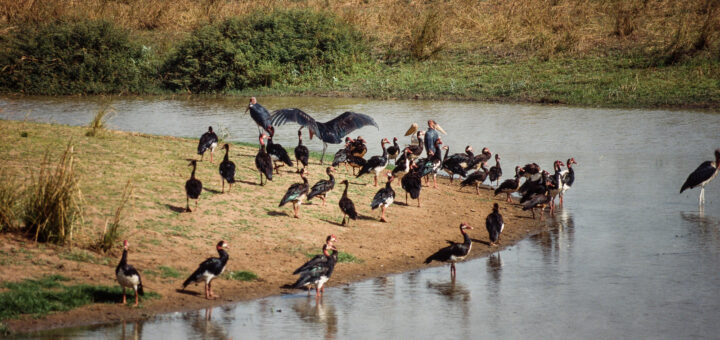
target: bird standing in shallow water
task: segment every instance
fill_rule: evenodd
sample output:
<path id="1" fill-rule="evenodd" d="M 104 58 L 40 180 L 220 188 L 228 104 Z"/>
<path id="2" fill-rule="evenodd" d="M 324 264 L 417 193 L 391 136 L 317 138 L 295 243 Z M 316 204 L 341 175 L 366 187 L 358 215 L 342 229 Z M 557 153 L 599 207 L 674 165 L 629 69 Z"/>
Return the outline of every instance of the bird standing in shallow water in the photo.
<path id="1" fill-rule="evenodd" d="M 213 155 L 214 151 L 217 146 L 219 140 L 217 136 L 213 131 L 212 125 L 207 130 L 200 138 L 198 146 L 197 153 L 201 155 L 201 162 L 204 158 L 204 154 L 206 150 L 210 149 L 210 158 L 211 158 L 210 162 L 213 163 Z"/>
<path id="2" fill-rule="evenodd" d="M 464 260 L 471 250 L 472 242 L 469 236 L 465 231 L 465 229 L 474 229 L 464 222 L 460 224 L 460 231 L 464 239 L 463 243 L 453 243 L 449 246 L 443 248 L 427 258 L 423 263 L 428 264 L 434 261 L 446 262 L 451 264 L 451 278 L 454 278 L 456 274 L 455 263 Z"/>
<path id="3" fill-rule="evenodd" d="M 138 307 L 138 295 L 144 295 L 144 292 L 141 278 L 139 272 L 131 265 L 127 264 L 128 240 L 123 240 L 123 251 L 121 259 L 116 268 L 116 277 L 123 290 L 123 299 L 122 304 L 126 304 L 126 295 L 125 291 L 126 287 L 134 289 L 135 297 L 135 302 L 134 306 Z"/>
<path id="4" fill-rule="evenodd" d="M 707 161 L 703 162 L 697 169 L 690 174 L 680 189 L 680 193 L 687 189 L 692 189 L 700 185 L 701 189 L 698 201 L 699 205 L 703 205 L 705 201 L 704 196 L 704 187 L 717 176 L 720 168 L 720 148 L 715 150 L 715 162 Z"/>
<path id="5" fill-rule="evenodd" d="M 300 273 L 311 271 L 312 269 L 325 264 L 331 259 L 331 255 L 328 250 L 337 250 L 333 243 L 336 242 L 336 237 L 333 235 L 328 235 L 326 239 L 326 243 L 322 246 L 322 253 L 315 256 L 311 259 L 296 269 L 293 273 L 293 275 L 302 274 Z M 310 293 L 311 287 L 311 283 L 305 284 L 308 288 L 308 296 Z M 293 288 L 301 288 L 299 287 L 295 287 L 295 284 L 290 286 Z"/>
<path id="6" fill-rule="evenodd" d="M 492 212 L 486 217 L 486 228 L 488 232 L 491 246 L 496 244 L 499 241 L 500 235 L 504 228 L 504 223 L 502 215 L 499 212 L 499 207 L 498 203 L 494 203 Z"/>
<path id="7" fill-rule="evenodd" d="M 219 168 L 219 172 L 221 176 L 222 186 L 222 193 L 224 193 L 224 185 L 227 180 L 229 187 L 230 192 L 233 183 L 235 183 L 235 164 L 229 160 L 229 144 L 224 144 L 224 148 L 226 152 L 224 156 L 224 160 L 220 164 Z"/>
<path id="8" fill-rule="evenodd" d="M 186 212 L 191 212 L 191 209 L 189 207 L 189 199 L 193 199 L 196 200 L 196 209 L 197 211 L 199 197 L 202 191 L 202 185 L 201 181 L 195 178 L 197 160 L 192 160 L 189 165 L 193 167 L 190 179 L 187 180 L 185 185 L 186 193 Z"/>
<path id="9" fill-rule="evenodd" d="M 324 284 L 328 281 L 332 274 L 338 258 L 338 252 L 335 246 L 333 245 L 329 248 L 332 249 L 332 253 L 327 256 L 327 261 L 314 263 L 311 267 L 298 273 L 300 276 L 296 282 L 290 287 L 298 289 L 310 286 L 315 286 L 316 294 L 316 298 L 319 298 L 324 292 Z"/>
<path id="10" fill-rule="evenodd" d="M 572 168 L 572 164 L 578 164 L 573 157 L 567 160 L 567 169 L 561 173 L 562 177 L 562 186 L 560 190 L 560 205 L 562 206 L 564 202 L 564 196 L 565 192 L 571 188 L 574 182 L 575 178 L 574 169 Z"/>
<path id="11" fill-rule="evenodd" d="M 229 248 L 227 243 L 224 241 L 219 241 L 216 246 L 219 256 L 218 258 L 208 258 L 200 264 L 198 268 L 183 282 L 183 290 L 191 283 L 205 282 L 205 295 L 206 299 L 212 299 L 219 296 L 213 295 L 211 283 L 214 278 L 222 274 L 225 269 L 229 256 L 225 249 Z"/>

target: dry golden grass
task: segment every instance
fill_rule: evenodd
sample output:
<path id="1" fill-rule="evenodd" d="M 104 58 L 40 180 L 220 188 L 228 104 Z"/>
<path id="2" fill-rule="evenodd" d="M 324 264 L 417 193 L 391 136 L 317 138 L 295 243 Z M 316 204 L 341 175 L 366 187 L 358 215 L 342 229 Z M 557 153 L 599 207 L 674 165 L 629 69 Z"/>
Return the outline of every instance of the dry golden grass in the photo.
<path id="1" fill-rule="evenodd" d="M 357 27 L 383 51 L 400 47 L 410 48 L 422 30 L 418 29 L 432 12 L 438 15 L 436 46 L 474 50 L 489 49 L 503 54 L 512 53 L 546 55 L 558 53 L 584 53 L 608 49 L 626 48 L 630 46 L 654 49 L 704 47 L 717 45 L 720 33 L 720 0 L 675 1 L 671 0 L 538 0 L 534 1 L 516 0 L 507 1 L 499 0 L 480 1 L 468 0 L 454 0 L 442 2 L 396 0 L 361 1 L 291 0 L 267 1 L 170 0 L 127 0 L 117 1 L 95 0 L 74 1 L 66 0 L 17 0 L 0 2 L 0 26 L 6 27 L 29 22 L 34 23 L 67 17 L 77 17 L 109 20 L 132 30 L 166 32 L 187 32 L 205 23 L 219 21 L 231 16 L 243 16 L 258 10 L 305 8 L 331 12 Z"/>

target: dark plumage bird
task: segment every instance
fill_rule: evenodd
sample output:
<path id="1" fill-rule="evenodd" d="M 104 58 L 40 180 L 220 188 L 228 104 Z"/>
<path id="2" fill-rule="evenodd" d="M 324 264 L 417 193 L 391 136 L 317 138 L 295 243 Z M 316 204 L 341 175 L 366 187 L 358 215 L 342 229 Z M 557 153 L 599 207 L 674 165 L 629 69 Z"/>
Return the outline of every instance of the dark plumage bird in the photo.
<path id="1" fill-rule="evenodd" d="M 332 274 L 338 258 L 338 250 L 332 245 L 332 253 L 327 256 L 327 261 L 318 261 L 308 268 L 302 271 L 298 272 L 300 276 L 296 282 L 290 287 L 292 288 L 299 289 L 310 286 L 315 286 L 316 296 L 318 299 L 323 292 L 324 294 L 324 284 L 328 281 Z"/>
<path id="2" fill-rule="evenodd" d="M 690 174 L 680 189 L 680 193 L 687 189 L 691 189 L 700 186 L 701 188 L 699 199 L 699 204 L 701 205 L 705 203 L 704 194 L 704 187 L 717 176 L 720 168 L 720 149 L 715 149 L 715 162 L 707 161 L 703 162 L 697 169 Z"/>
<path id="3" fill-rule="evenodd" d="M 273 166 L 271 156 L 266 152 L 266 148 L 264 140 L 267 136 L 264 134 L 260 134 L 259 140 L 260 146 L 255 158 L 255 165 L 259 172 L 260 180 L 260 186 L 264 185 L 262 178 L 264 174 L 267 180 L 272 180 L 273 170 Z"/>
<path id="4" fill-rule="evenodd" d="M 293 164 L 286 150 L 281 144 L 277 144 L 273 142 L 273 137 L 269 135 L 267 143 L 267 153 L 271 156 L 276 174 L 279 174 L 278 168 L 284 165 L 283 163 L 288 166 L 292 167 Z M 277 163 L 280 162 L 280 164 Z"/>
<path id="5" fill-rule="evenodd" d="M 297 172 L 300 173 L 299 165 L 301 164 L 305 167 L 307 167 L 309 159 L 309 151 L 307 147 L 302 144 L 302 132 L 301 134 L 302 126 L 298 131 L 298 144 L 294 150 L 296 161 L 296 165 L 298 168 Z"/>
<path id="6" fill-rule="evenodd" d="M 496 165 L 491 167 L 488 172 L 488 178 L 492 186 L 492 182 L 500 183 L 499 182 L 500 177 L 501 179 L 502 173 L 502 169 L 500 163 L 500 158 L 499 154 L 495 154 L 495 157 Z"/>
<path id="7" fill-rule="evenodd" d="M 332 167 L 326 167 L 326 173 L 330 178 L 327 180 L 321 180 L 314 184 L 310 190 L 310 192 L 307 196 L 307 200 L 309 201 L 316 196 L 321 198 L 322 202 L 322 206 L 325 206 L 327 193 L 333 189 L 335 184 L 335 179 L 333 174 L 336 170 Z"/>
<path id="8" fill-rule="evenodd" d="M 494 245 L 500 239 L 500 235 L 504 228 L 504 223 L 502 215 L 499 212 L 499 207 L 498 203 L 494 203 L 492 212 L 486 217 L 486 228 L 488 232 L 490 241 L 490 245 Z"/>
<path id="9" fill-rule="evenodd" d="M 205 151 L 209 149 L 211 154 L 210 159 L 211 157 L 211 164 L 213 161 L 213 155 L 214 151 L 217 146 L 219 140 L 217 136 L 213 131 L 212 125 L 207 130 L 200 138 L 197 150 L 197 152 L 201 157 L 201 162 L 204 158 Z"/>
<path id="10" fill-rule="evenodd" d="M 183 290 L 191 283 L 205 282 L 205 295 L 206 299 L 210 299 L 216 297 L 213 293 L 211 283 L 214 278 L 222 274 L 225 268 L 229 258 L 229 254 L 224 250 L 228 248 L 228 244 L 224 241 L 219 241 L 216 246 L 219 256 L 216 258 L 211 257 L 202 262 L 199 266 L 183 283 Z"/>
<path id="11" fill-rule="evenodd" d="M 385 144 L 390 142 L 384 137 L 381 141 L 381 147 L 383 151 L 382 156 L 374 156 L 369 159 L 361 169 L 356 176 L 358 178 L 364 174 L 368 173 L 371 171 L 375 172 L 374 179 L 374 186 L 377 186 L 377 182 L 379 173 L 386 168 L 387 164 L 389 163 L 387 155 L 387 151 L 385 147 Z"/>
<path id="12" fill-rule="evenodd" d="M 476 194 L 479 195 L 479 187 L 485 180 L 488 176 L 488 170 L 481 165 L 481 169 L 477 170 L 466 177 L 460 184 L 461 188 L 468 186 L 474 185 L 476 189 Z"/>
<path id="13" fill-rule="evenodd" d="M 550 195 L 551 183 L 549 183 L 548 175 L 547 171 L 542 171 L 542 178 L 540 183 L 539 192 L 534 193 L 533 192 L 531 196 L 524 200 L 521 199 L 521 203 L 523 203 L 523 211 L 531 210 L 533 215 L 533 220 L 535 217 L 535 208 L 540 209 L 540 220 L 542 220 L 545 206 L 551 203 L 552 198 Z"/>
<path id="14" fill-rule="evenodd" d="M 354 204 L 351 199 L 349 199 L 347 195 L 349 183 L 347 180 L 344 180 L 340 183 L 345 185 L 345 188 L 341 198 L 339 201 L 339 206 L 343 214 L 343 219 L 341 224 L 344 226 L 346 225 L 346 217 L 348 217 L 347 222 L 349 226 L 349 219 L 357 220 L 357 213 Z"/>
<path id="15" fill-rule="evenodd" d="M 442 248 L 427 258 L 423 263 L 428 264 L 433 261 L 448 262 L 451 264 L 451 277 L 455 277 L 456 272 L 455 263 L 464 260 L 471 250 L 472 242 L 469 236 L 465 231 L 465 229 L 474 229 L 465 223 L 461 223 L 460 226 L 460 231 L 464 239 L 464 243 L 453 243 L 449 246 Z"/>
<path id="16" fill-rule="evenodd" d="M 251 97 L 250 102 L 246 111 L 250 111 L 251 118 L 254 120 L 258 127 L 259 134 L 262 134 L 262 130 L 265 130 L 270 137 L 274 136 L 274 128 L 271 121 L 271 116 L 268 110 L 258 103 L 255 97 Z"/>
<path id="17" fill-rule="evenodd" d="M 311 268 L 317 264 L 321 262 L 327 262 L 330 256 L 328 250 L 334 249 L 334 242 L 336 241 L 336 237 L 333 235 L 328 235 L 326 239 L 326 243 L 322 246 L 322 253 L 315 256 L 304 264 L 296 269 L 293 273 L 293 275 L 296 275 Z"/>
<path id="18" fill-rule="evenodd" d="M 140 274 L 133 266 L 127 263 L 128 241 L 124 239 L 123 244 L 123 251 L 121 259 L 117 266 L 115 271 L 117 280 L 121 286 L 123 291 L 123 299 L 122 304 L 126 304 L 126 297 L 125 288 L 133 288 L 135 295 L 135 302 L 134 306 L 138 306 L 138 295 L 144 295 L 144 291 Z"/>
<path id="19" fill-rule="evenodd" d="M 189 165 L 193 167 L 190 179 L 187 180 L 185 185 L 186 195 L 187 200 L 186 201 L 186 211 L 191 213 L 191 209 L 189 207 L 189 199 L 193 199 L 196 200 L 196 209 L 197 209 L 199 197 L 202 191 L 202 185 L 201 181 L 195 178 L 196 168 L 196 164 L 197 164 L 196 160 L 192 160 Z"/>
<path id="20" fill-rule="evenodd" d="M 410 159 L 414 160 L 422 155 L 424 148 L 424 140 L 423 142 L 424 130 L 423 132 L 422 130 L 417 132 L 416 137 L 418 141 L 418 144 L 412 144 L 407 147 L 411 152 L 409 155 Z"/>
<path id="21" fill-rule="evenodd" d="M 403 151 L 402 155 L 395 161 L 395 167 L 392 171 L 392 174 L 395 175 L 401 172 L 405 174 L 409 172 L 412 162 L 408 156 L 411 152 L 407 147 Z"/>
<path id="22" fill-rule="evenodd" d="M 470 160 L 468 165 L 466 169 L 466 171 L 468 171 L 472 169 L 476 169 L 479 167 L 485 167 L 486 164 L 488 160 L 492 157 L 492 154 L 489 149 L 490 148 L 484 147 L 481 153 L 477 155 L 474 155 L 473 159 Z"/>
<path id="23" fill-rule="evenodd" d="M 407 206 L 408 192 L 412 199 L 417 199 L 419 208 L 421 205 L 420 198 L 420 194 L 422 186 L 422 173 L 418 170 L 418 166 L 414 164 L 411 164 L 411 171 L 401 178 L 401 186 L 406 192 L 406 200 L 405 202 Z"/>
<path id="24" fill-rule="evenodd" d="M 506 202 L 512 203 L 510 195 L 511 193 L 515 192 L 519 189 L 520 185 L 520 179 L 524 171 L 522 167 L 516 166 L 515 171 L 515 178 L 506 180 L 501 184 L 496 189 L 494 193 L 495 196 L 501 193 L 505 193 L 507 195 Z"/>
<path id="25" fill-rule="evenodd" d="M 395 195 L 395 191 L 392 189 L 391 184 L 394 178 L 392 174 L 388 172 L 388 180 L 385 187 L 377 191 L 371 203 L 371 207 L 373 210 L 379 207 L 381 207 L 382 212 L 380 221 L 387 222 L 385 215 L 386 208 L 391 205 L 394 201 Z"/>
<path id="26" fill-rule="evenodd" d="M 224 156 L 224 160 L 220 163 L 219 168 L 219 172 L 222 178 L 222 193 L 224 193 L 224 185 L 226 181 L 229 185 L 229 191 L 231 190 L 233 182 L 235 184 L 235 164 L 229 160 L 229 144 L 224 144 L 223 148 L 224 148 L 226 152 Z"/>
<path id="27" fill-rule="evenodd" d="M 560 205 L 563 205 L 563 200 L 565 192 L 571 188 L 574 183 L 575 177 L 574 173 L 574 169 L 572 168 L 572 164 L 577 164 L 574 157 L 567 160 L 567 170 L 562 171 L 562 187 L 560 191 Z"/>
<path id="28" fill-rule="evenodd" d="M 554 200 L 559 194 L 561 190 L 563 185 L 562 180 L 562 167 L 564 164 L 559 160 L 554 161 L 554 173 L 549 179 L 551 185 L 549 189 L 549 194 L 551 199 L 550 204 L 550 211 L 552 217 L 555 211 L 555 204 Z"/>
<path id="29" fill-rule="evenodd" d="M 401 149 L 397 142 L 398 138 L 397 137 L 393 137 L 393 145 L 387 148 L 388 158 L 389 159 L 396 160 L 397 158 L 400 154 Z"/>
<path id="30" fill-rule="evenodd" d="M 450 182 L 453 183 L 454 175 L 458 175 L 466 178 L 467 174 L 464 168 L 464 162 L 467 162 L 467 158 L 462 157 L 457 155 L 467 155 L 465 154 L 455 154 L 448 158 L 449 151 L 449 147 L 445 146 L 444 148 L 446 151 L 442 164 L 442 169 L 446 171 L 450 176 Z M 466 152 L 468 149 L 466 147 Z"/>
<path id="31" fill-rule="evenodd" d="M 357 157 L 363 158 L 366 153 L 367 153 L 367 149 L 366 142 L 362 136 L 358 136 L 355 140 L 350 139 L 350 154 Z"/>
<path id="32" fill-rule="evenodd" d="M 335 144 L 342 143 L 344 137 L 351 132 L 368 125 L 372 125 L 379 129 L 377 123 L 369 116 L 361 113 L 349 112 L 345 112 L 332 120 L 325 122 L 318 122 L 308 114 L 296 108 L 276 110 L 272 116 L 272 123 L 279 126 L 284 124 L 289 121 L 294 122 L 308 128 L 311 140 L 314 135 L 318 135 L 323 142 L 323 150 L 321 158 L 321 164 L 323 164 L 324 156 L 328 143 Z"/>
<path id="33" fill-rule="evenodd" d="M 522 192 L 522 196 L 519 203 L 524 203 L 529 200 L 534 196 L 540 194 L 544 194 L 548 190 L 547 186 L 549 175 L 548 171 L 542 170 L 540 174 L 540 178 L 536 181 L 528 180 L 525 181 L 518 191 Z"/>
<path id="34" fill-rule="evenodd" d="M 364 158 L 350 154 L 347 157 L 346 163 L 350 165 L 352 169 L 353 173 L 354 176 L 355 174 L 355 170 L 357 169 L 361 169 L 365 166 L 367 162 Z"/>
<path id="35" fill-rule="evenodd" d="M 541 176 L 541 170 L 540 166 L 536 163 L 528 163 L 530 164 L 526 164 L 523 168 L 523 174 L 525 177 L 534 181 L 538 180 Z"/>
<path id="36" fill-rule="evenodd" d="M 417 164 L 421 173 L 421 176 L 425 176 L 433 175 L 433 187 L 437 189 L 437 184 L 436 177 L 437 171 L 441 169 L 442 165 L 442 158 L 440 146 L 442 142 L 441 138 L 437 138 L 434 143 L 435 149 L 439 152 L 434 152 L 430 151 L 431 153 L 430 157 L 423 159 L 417 159 Z M 426 182 L 430 181 L 426 177 Z"/>
<path id="37" fill-rule="evenodd" d="M 299 218 L 299 208 L 303 201 L 307 196 L 309 191 L 309 187 L 308 180 L 306 176 L 308 170 L 303 169 L 300 175 L 304 183 L 295 183 L 290 186 L 281 200 L 278 207 L 282 207 L 289 202 L 293 203 L 294 218 Z"/>

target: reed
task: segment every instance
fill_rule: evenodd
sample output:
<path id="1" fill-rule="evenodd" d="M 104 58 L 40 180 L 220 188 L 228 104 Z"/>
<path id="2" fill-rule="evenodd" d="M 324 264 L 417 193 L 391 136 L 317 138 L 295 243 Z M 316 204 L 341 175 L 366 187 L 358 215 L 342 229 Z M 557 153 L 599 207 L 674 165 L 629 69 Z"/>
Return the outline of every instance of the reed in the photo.
<path id="1" fill-rule="evenodd" d="M 54 166 L 50 164 L 50 153 L 46 152 L 44 159 L 40 165 L 38 173 L 32 175 L 31 182 L 26 199 L 23 218 L 26 232 L 31 235 L 35 242 L 48 242 L 62 244 L 72 240 L 74 230 L 82 218 L 82 201 L 78 177 L 75 170 L 72 142 L 69 142 L 59 161 Z"/>
<path id="2" fill-rule="evenodd" d="M 133 187 L 131 181 L 128 180 L 123 190 L 121 198 L 120 204 L 116 210 L 111 221 L 106 222 L 104 230 L 102 235 L 96 246 L 99 249 L 103 252 L 107 252 L 116 244 L 117 244 L 125 229 L 122 223 L 123 213 L 132 195 Z"/>
<path id="3" fill-rule="evenodd" d="M 15 178 L 9 175 L 6 169 L 0 170 L 0 232 L 9 230 L 14 228 L 18 216 L 17 211 L 20 201 L 20 188 L 16 183 Z"/>
<path id="4" fill-rule="evenodd" d="M 106 123 L 107 121 L 115 112 L 114 108 L 109 104 L 103 104 L 91 121 L 88 126 L 88 131 L 86 132 L 86 136 L 91 137 L 97 136 L 107 128 Z"/>

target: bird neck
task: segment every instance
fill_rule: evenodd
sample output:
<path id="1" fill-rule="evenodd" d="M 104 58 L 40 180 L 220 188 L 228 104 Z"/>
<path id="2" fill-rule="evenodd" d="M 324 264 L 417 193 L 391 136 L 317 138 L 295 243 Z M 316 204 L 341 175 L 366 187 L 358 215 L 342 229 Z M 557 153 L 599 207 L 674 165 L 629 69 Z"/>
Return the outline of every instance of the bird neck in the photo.
<path id="1" fill-rule="evenodd" d="M 469 236 L 464 229 L 461 228 L 461 232 L 463 236 L 464 240 L 464 242 L 463 243 L 467 245 L 471 244 L 471 240 Z"/>
<path id="2" fill-rule="evenodd" d="M 334 175 L 331 173 L 328 174 L 329 178 L 329 181 L 334 183 L 335 181 Z"/>
<path id="3" fill-rule="evenodd" d="M 226 150 L 226 152 L 224 156 L 224 161 L 227 162 L 229 161 L 229 148 L 224 149 Z"/>
<path id="4" fill-rule="evenodd" d="M 122 266 L 126 264 L 127 262 L 127 256 L 128 252 L 127 249 L 124 249 L 122 255 L 119 265 L 120 266 Z"/>
<path id="5" fill-rule="evenodd" d="M 308 180 L 306 176 L 301 176 L 302 179 L 304 184 L 307 186 L 308 184 Z"/>
<path id="6" fill-rule="evenodd" d="M 443 160 L 446 160 L 448 157 L 449 152 L 449 148 L 448 147 L 445 151 L 445 156 L 444 154 Z"/>
<path id="7" fill-rule="evenodd" d="M 218 248 L 217 250 L 221 261 L 225 262 L 228 260 L 229 256 L 229 254 L 222 248 Z"/>
<path id="8" fill-rule="evenodd" d="M 386 186 L 384 186 L 388 189 L 391 189 L 391 182 L 393 181 L 389 180 L 386 182 Z"/>
<path id="9" fill-rule="evenodd" d="M 343 193 L 343 197 L 347 197 L 348 187 L 349 187 L 349 183 L 345 183 L 345 188 Z"/>
<path id="10" fill-rule="evenodd" d="M 191 179 L 195 179 L 196 168 L 196 164 L 193 164 L 193 168 L 191 174 Z"/>

